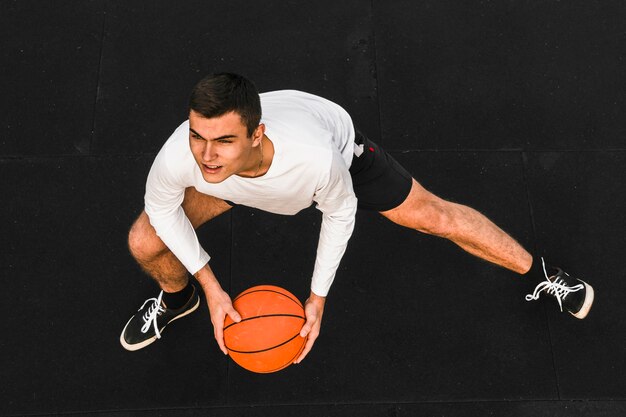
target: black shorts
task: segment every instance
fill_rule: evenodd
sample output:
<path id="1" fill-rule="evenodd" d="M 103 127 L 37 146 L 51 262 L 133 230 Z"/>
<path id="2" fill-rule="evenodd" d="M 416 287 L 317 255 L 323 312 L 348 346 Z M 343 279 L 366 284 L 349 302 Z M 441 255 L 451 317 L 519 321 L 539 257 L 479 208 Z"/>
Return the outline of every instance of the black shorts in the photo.
<path id="1" fill-rule="evenodd" d="M 412 176 L 391 156 L 378 145 L 370 140 L 356 129 L 355 136 L 355 145 L 363 145 L 363 152 L 360 156 L 354 155 L 349 171 L 351 175 L 355 194 L 358 200 L 358 208 L 366 210 L 379 211 L 387 211 L 400 205 L 407 198 L 412 186 Z M 233 207 L 239 205 L 226 199 L 226 203 Z"/>
<path id="2" fill-rule="evenodd" d="M 400 205 L 408 196 L 412 186 L 412 176 L 390 155 L 356 129 L 355 138 L 355 145 L 362 145 L 363 153 L 358 157 L 355 150 L 352 163 L 349 169 L 352 178 L 355 194 L 358 200 L 358 207 L 361 209 L 377 211 L 387 211 Z"/>

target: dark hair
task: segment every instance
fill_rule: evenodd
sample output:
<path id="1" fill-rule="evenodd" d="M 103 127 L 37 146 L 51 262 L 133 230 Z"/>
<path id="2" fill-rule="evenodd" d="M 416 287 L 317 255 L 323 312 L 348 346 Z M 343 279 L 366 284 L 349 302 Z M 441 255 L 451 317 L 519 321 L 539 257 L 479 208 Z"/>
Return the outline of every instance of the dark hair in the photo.
<path id="1" fill-rule="evenodd" d="M 240 75 L 229 73 L 210 74 L 198 82 L 192 90 L 189 102 L 189 108 L 207 118 L 217 117 L 233 111 L 239 114 L 243 123 L 247 128 L 248 136 L 251 136 L 260 123 L 261 115 L 261 108 L 259 95 L 255 86 L 251 81 Z"/>

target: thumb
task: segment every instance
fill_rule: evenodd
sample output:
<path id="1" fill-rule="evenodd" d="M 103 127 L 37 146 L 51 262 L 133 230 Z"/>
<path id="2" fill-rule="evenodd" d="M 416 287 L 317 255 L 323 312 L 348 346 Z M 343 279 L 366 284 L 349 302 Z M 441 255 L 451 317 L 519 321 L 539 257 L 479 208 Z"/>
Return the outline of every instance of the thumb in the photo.
<path id="1" fill-rule="evenodd" d="M 300 334 L 301 337 L 306 337 L 311 330 L 312 326 L 313 325 L 308 324 L 308 321 L 302 328 Z"/>
<path id="2" fill-rule="evenodd" d="M 239 322 L 241 321 L 241 317 L 239 313 L 231 306 L 228 310 L 227 313 L 230 318 L 235 322 Z"/>
<path id="3" fill-rule="evenodd" d="M 308 335 L 312 328 L 316 320 L 316 315 L 314 314 L 310 314 L 307 318 L 306 322 L 303 326 L 301 330 L 300 335 L 301 337 L 305 337 Z"/>

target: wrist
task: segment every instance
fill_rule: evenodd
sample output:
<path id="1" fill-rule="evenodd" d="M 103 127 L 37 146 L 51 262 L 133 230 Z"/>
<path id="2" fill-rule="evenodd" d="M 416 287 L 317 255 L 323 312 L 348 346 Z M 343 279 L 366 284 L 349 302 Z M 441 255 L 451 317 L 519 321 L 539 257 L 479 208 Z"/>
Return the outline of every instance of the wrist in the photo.
<path id="1" fill-rule="evenodd" d="M 310 292 L 309 301 L 323 306 L 325 303 L 326 298 L 325 296 L 321 296 L 316 294 L 312 291 Z"/>
<path id="2" fill-rule="evenodd" d="M 199 283 L 206 292 L 211 292 L 218 289 L 221 290 L 221 287 L 216 277 L 207 262 L 207 264 L 194 274 L 194 276 Z"/>

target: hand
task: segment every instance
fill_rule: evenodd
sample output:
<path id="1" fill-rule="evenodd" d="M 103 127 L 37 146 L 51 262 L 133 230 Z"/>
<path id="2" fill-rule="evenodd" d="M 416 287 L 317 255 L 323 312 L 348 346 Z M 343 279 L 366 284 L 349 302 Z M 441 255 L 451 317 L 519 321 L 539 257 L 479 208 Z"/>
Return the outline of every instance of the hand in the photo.
<path id="1" fill-rule="evenodd" d="M 224 341 L 223 335 L 224 321 L 227 314 L 234 322 L 241 322 L 241 317 L 238 312 L 234 309 L 229 295 L 221 289 L 206 294 L 207 302 L 214 330 L 214 336 L 220 348 L 226 356 L 228 353 Z"/>
<path id="2" fill-rule="evenodd" d="M 204 268 L 199 271 L 195 276 L 203 287 L 206 297 L 210 315 L 214 330 L 214 336 L 222 352 L 227 356 L 228 352 L 225 346 L 223 335 L 224 320 L 227 314 L 235 322 L 241 322 L 241 316 L 234 308 L 230 297 L 221 287 L 207 264 Z"/>
<path id="3" fill-rule="evenodd" d="M 305 303 L 304 309 L 305 311 L 306 321 L 302 328 L 300 335 L 302 337 L 308 337 L 304 348 L 301 354 L 294 362 L 294 363 L 298 364 L 305 358 L 312 348 L 315 341 L 319 335 L 321 326 L 321 321 L 323 313 L 325 301 L 325 297 L 319 296 L 311 292 L 310 296 Z"/>

